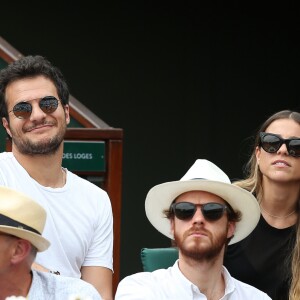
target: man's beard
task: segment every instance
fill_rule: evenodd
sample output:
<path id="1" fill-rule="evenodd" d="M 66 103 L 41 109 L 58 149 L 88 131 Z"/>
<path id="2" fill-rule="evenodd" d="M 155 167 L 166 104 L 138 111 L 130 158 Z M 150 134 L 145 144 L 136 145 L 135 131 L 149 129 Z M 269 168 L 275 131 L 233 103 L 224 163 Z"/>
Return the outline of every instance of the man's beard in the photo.
<path id="1" fill-rule="evenodd" d="M 19 152 L 25 155 L 43 155 L 54 154 L 58 150 L 60 146 L 63 141 L 66 130 L 66 125 L 62 127 L 61 126 L 59 131 L 54 137 L 42 140 L 37 142 L 33 142 L 28 139 L 22 139 L 18 136 L 15 136 L 12 130 L 12 141 L 15 145 Z"/>
<path id="2" fill-rule="evenodd" d="M 199 262 L 202 261 L 210 261 L 219 256 L 224 246 L 227 242 L 227 230 L 221 233 L 218 237 L 214 236 L 214 240 L 210 239 L 211 244 L 205 243 L 205 244 L 201 241 L 194 241 L 193 246 L 187 246 L 185 242 L 187 235 L 182 238 L 178 236 L 175 231 L 174 237 L 177 245 L 183 255 Z M 188 238 L 191 239 L 191 237 Z"/>

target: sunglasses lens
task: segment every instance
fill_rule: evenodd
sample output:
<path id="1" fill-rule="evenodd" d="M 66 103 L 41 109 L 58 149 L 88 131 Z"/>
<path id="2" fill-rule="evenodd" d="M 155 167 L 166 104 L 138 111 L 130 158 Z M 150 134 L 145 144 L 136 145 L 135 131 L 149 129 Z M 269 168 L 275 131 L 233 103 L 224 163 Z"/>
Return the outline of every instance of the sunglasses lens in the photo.
<path id="1" fill-rule="evenodd" d="M 300 139 L 292 139 L 291 141 L 290 139 L 289 146 L 289 153 L 291 156 L 300 157 Z"/>
<path id="2" fill-rule="evenodd" d="M 52 113 L 57 109 L 58 105 L 58 101 L 55 97 L 51 96 L 47 96 L 47 97 L 42 98 L 39 103 L 39 105 L 40 107 L 43 112 L 48 114 Z"/>
<path id="3" fill-rule="evenodd" d="M 177 218 L 181 220 L 184 220 L 191 219 L 195 213 L 196 209 L 196 207 L 193 203 L 183 202 L 179 202 L 174 205 L 174 213 Z"/>
<path id="4" fill-rule="evenodd" d="M 269 134 L 261 133 L 261 146 L 265 151 L 269 153 L 273 153 L 277 152 L 284 142 L 287 146 L 287 148 L 289 155 L 296 157 L 300 157 L 300 139 L 283 139 L 273 134 Z"/>
<path id="5" fill-rule="evenodd" d="M 29 118 L 30 114 L 31 114 L 32 108 L 31 104 L 24 102 L 20 102 L 13 107 L 13 111 L 14 115 L 18 118 L 23 119 Z"/>
<path id="6" fill-rule="evenodd" d="M 275 135 L 267 134 L 268 135 L 264 135 L 261 139 L 261 145 L 264 150 L 269 153 L 273 153 L 277 152 L 280 147 L 281 147 L 282 143 L 281 139 Z"/>
<path id="7" fill-rule="evenodd" d="M 220 219 L 223 216 L 226 206 L 223 205 L 218 203 L 206 203 L 208 204 L 201 205 L 201 210 L 203 215 L 206 220 L 213 221 Z M 185 202 L 180 202 L 178 203 L 173 204 L 173 210 L 176 217 L 181 220 L 187 220 L 191 219 L 194 215 L 198 206 L 193 203 Z"/>
<path id="8" fill-rule="evenodd" d="M 216 220 L 220 219 L 222 217 L 226 207 L 221 204 L 217 203 L 208 203 L 202 206 L 202 213 L 205 218 L 205 219 L 213 221 Z"/>
<path id="9" fill-rule="evenodd" d="M 13 108 L 13 112 L 16 117 L 20 119 L 28 119 L 30 116 L 32 112 L 32 106 L 30 103 L 26 102 L 18 102 Z M 46 96 L 40 100 L 39 105 L 40 109 L 45 113 L 48 114 L 52 113 L 57 109 L 58 105 L 58 101 L 55 97 L 51 96 Z"/>

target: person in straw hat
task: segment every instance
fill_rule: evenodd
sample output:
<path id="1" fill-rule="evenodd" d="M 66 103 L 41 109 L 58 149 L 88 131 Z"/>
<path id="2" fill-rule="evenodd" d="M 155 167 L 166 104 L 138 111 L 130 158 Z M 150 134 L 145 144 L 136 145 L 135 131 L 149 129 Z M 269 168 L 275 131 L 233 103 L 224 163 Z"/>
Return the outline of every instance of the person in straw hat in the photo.
<path id="1" fill-rule="evenodd" d="M 154 186 L 147 194 L 145 204 L 146 215 L 150 222 L 156 229 L 169 238 L 174 239 L 179 251 L 179 258 L 172 267 L 151 272 L 142 272 L 128 276 L 122 279 L 117 287 L 116 300 L 135 299 L 159 300 L 170 299 L 174 300 L 203 299 L 215 300 L 219 299 L 242 300 L 248 300 L 271 299 L 268 295 L 254 287 L 233 278 L 223 265 L 224 252 L 228 244 L 233 244 L 243 239 L 254 229 L 258 222 L 260 214 L 259 206 L 254 196 L 247 191 L 231 184 L 230 179 L 222 170 L 210 161 L 199 158 L 179 181 L 168 182 Z"/>
<path id="2" fill-rule="evenodd" d="M 42 236 L 46 220 L 46 211 L 35 201 L 21 193 L 6 187 L 0 187 L 0 300 L 4 300 L 13 296 L 18 297 L 26 297 L 26 299 L 69 299 L 70 296 L 76 295 L 90 299 L 101 300 L 100 296 L 96 289 L 90 284 L 80 279 L 56 275 L 31 269 L 32 264 L 36 256 L 37 252 L 41 252 L 47 250 L 51 243 Z"/>

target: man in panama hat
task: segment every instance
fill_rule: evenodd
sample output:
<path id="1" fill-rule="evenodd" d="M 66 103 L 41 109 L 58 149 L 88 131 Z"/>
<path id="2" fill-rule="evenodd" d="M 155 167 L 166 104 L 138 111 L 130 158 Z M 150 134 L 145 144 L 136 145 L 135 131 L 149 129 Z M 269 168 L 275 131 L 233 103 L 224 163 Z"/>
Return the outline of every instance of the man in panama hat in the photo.
<path id="1" fill-rule="evenodd" d="M 176 300 L 203 299 L 215 300 L 224 299 L 236 300 L 271 299 L 268 295 L 259 290 L 232 277 L 223 265 L 224 252 L 228 243 L 234 243 L 246 237 L 257 225 L 260 215 L 260 210 L 254 195 L 236 186 L 232 185 L 229 178 L 223 171 L 210 161 L 199 158 L 180 180 L 156 185 L 148 192 L 145 203 L 146 215 L 153 226 L 167 237 L 174 239 L 179 251 L 179 258 L 172 267 L 151 272 L 142 272 L 125 277 L 119 284 L 116 294 L 116 300 L 157 299 L 161 300 L 168 299 Z"/>
<path id="2" fill-rule="evenodd" d="M 50 245 L 49 241 L 42 236 L 46 220 L 46 212 L 39 204 L 23 194 L 7 187 L 0 187 L 0 300 L 13 296 L 22 296 L 28 299 L 68 299 L 72 295 L 76 295 L 86 297 L 97 300 L 101 299 L 100 295 L 92 285 L 80 279 L 60 276 L 50 273 L 35 271 L 31 267 L 37 253 L 47 250 Z"/>

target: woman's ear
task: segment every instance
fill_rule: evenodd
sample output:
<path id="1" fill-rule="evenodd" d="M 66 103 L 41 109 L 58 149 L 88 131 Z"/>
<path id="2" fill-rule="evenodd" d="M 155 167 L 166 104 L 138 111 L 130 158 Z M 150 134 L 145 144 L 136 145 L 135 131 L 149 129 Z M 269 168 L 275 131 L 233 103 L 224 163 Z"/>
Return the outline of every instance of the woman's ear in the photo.
<path id="1" fill-rule="evenodd" d="M 257 163 L 259 165 L 261 151 L 260 147 L 257 146 L 255 150 L 255 154 Z"/>

